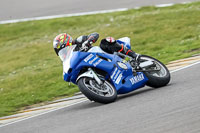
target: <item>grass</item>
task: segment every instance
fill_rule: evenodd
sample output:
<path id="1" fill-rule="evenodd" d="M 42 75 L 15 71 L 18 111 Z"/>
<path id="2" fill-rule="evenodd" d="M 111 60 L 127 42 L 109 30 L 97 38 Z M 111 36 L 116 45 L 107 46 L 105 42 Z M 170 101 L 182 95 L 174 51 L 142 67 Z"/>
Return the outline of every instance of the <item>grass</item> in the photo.
<path id="1" fill-rule="evenodd" d="M 34 21 L 0 25 L 0 108 L 0 116 L 4 116 L 12 114 L 18 111 L 23 107 L 34 104 L 55 99 L 62 96 L 71 96 L 76 92 L 78 92 L 78 88 L 74 85 L 69 86 L 68 83 L 64 82 L 62 75 L 62 63 L 53 51 L 52 41 L 55 36 L 60 33 L 67 32 L 71 34 L 74 38 L 80 35 L 87 35 L 92 32 L 96 32 L 100 33 L 100 38 L 97 44 L 99 43 L 101 39 L 107 36 L 112 36 L 116 38 L 127 36 L 131 38 L 132 49 L 138 53 L 145 54 L 155 57 L 165 63 L 174 60 L 191 56 L 192 55 L 200 53 L 200 2 L 190 3 L 192 4 L 178 5 L 170 7 L 159 8 L 153 7 L 146 7 L 136 10 L 134 9 L 121 12 L 93 15 L 75 17 L 61 18 L 49 20 Z"/>

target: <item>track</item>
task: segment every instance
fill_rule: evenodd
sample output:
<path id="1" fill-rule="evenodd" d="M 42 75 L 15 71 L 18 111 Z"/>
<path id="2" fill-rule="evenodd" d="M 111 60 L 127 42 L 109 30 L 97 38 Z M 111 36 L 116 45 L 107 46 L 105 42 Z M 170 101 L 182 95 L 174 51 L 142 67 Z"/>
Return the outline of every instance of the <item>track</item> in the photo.
<path id="1" fill-rule="evenodd" d="M 146 133 L 144 132 L 153 133 L 200 133 L 200 92 L 199 85 L 200 87 L 199 77 L 200 73 L 199 69 L 200 67 L 200 63 L 199 63 L 191 67 L 172 73 L 172 78 L 171 82 L 168 86 L 156 89 L 151 88 L 147 87 L 134 92 L 129 94 L 120 96 L 116 102 L 110 104 L 106 104 L 93 103 L 89 101 L 84 102 L 70 107 L 59 110 L 43 115 L 5 126 L 0 128 L 0 133 L 56 133 L 80 133 L 78 132 L 85 133 L 114 133 L 112 132 L 121 133 L 139 132 Z"/>
<path id="2" fill-rule="evenodd" d="M 191 67 L 172 73 L 172 78 L 171 82 L 168 86 L 156 89 L 147 87 L 126 95 L 120 96 L 116 102 L 104 105 L 105 104 L 94 103 L 87 101 L 43 115 L 15 123 L 0 127 L 0 133 L 80 133 L 114 133 L 134 133 L 132 132 L 141 133 L 200 133 L 200 81 L 199 83 L 200 75 L 200 63 Z M 139 6 L 143 6 L 159 4 L 174 3 L 184 2 L 187 0 L 167 0 L 163 1 L 159 0 L 145 0 L 141 1 L 135 0 L 121 0 L 116 2 L 113 0 L 108 1 L 104 0 L 99 1 L 89 0 L 74 0 L 73 2 L 68 0 L 60 0 L 59 3 L 52 0 L 43 0 L 43 3 L 39 0 L 31 1 L 27 2 L 27 0 L 16 1 L 12 0 L 1 1 L 0 10 L 0 20 L 19 19 L 23 18 L 44 16 L 62 14 L 112 9 L 128 7 L 131 8 Z"/>
<path id="3" fill-rule="evenodd" d="M 196 0 L 116 0 L 65 0 L 61 0 L 57 1 L 53 0 L 3 0 L 5 1 L 1 1 L 0 8 L 0 21 L 7 20 L 19 19 L 28 18 L 57 15 L 64 14 L 78 13 L 85 12 L 90 12 L 94 11 L 105 10 L 123 8 L 132 8 L 144 6 L 155 5 L 161 4 L 176 3 L 186 2 L 193 1 L 198 1 Z"/>

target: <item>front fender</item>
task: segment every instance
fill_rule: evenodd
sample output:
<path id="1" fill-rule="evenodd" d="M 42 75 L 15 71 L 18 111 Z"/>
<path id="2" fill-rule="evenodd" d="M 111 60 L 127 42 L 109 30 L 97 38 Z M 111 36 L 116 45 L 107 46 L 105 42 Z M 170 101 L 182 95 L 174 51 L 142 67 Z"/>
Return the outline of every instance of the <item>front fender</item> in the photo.
<path id="1" fill-rule="evenodd" d="M 76 82 L 82 77 L 89 77 L 95 79 L 98 84 L 101 85 L 102 83 L 102 82 L 91 68 L 89 68 L 87 72 L 84 73 L 79 76 L 78 77 L 76 81 Z"/>
<path id="2" fill-rule="evenodd" d="M 83 77 L 87 77 L 94 78 L 94 76 L 91 71 L 87 71 L 83 73 L 84 74 L 79 75 L 77 79 L 76 80 L 77 83 L 79 79 Z"/>

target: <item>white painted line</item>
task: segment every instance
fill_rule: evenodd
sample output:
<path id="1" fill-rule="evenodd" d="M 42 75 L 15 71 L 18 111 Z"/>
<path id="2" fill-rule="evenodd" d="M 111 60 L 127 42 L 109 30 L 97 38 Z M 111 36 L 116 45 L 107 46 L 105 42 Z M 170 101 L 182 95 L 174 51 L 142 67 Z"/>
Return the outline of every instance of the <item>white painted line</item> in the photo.
<path id="1" fill-rule="evenodd" d="M 197 62 L 189 65 L 188 65 L 184 67 L 182 67 L 178 69 L 172 71 L 169 73 L 172 73 L 185 69 L 198 64 L 200 63 L 200 61 Z"/>
<path id="2" fill-rule="evenodd" d="M 157 7 L 167 7 L 172 6 L 176 4 L 178 4 L 180 3 L 169 3 L 167 4 L 159 4 L 154 6 Z M 187 1 L 189 2 L 181 2 L 180 4 L 188 4 L 192 2 Z"/>
<path id="3" fill-rule="evenodd" d="M 129 9 L 127 8 L 119 8 L 119 9 L 103 10 L 98 11 L 86 12 L 79 13 L 67 14 L 56 15 L 50 16 L 36 17 L 30 18 L 18 19 L 12 20 L 8 20 L 0 21 L 0 24 L 7 24 L 11 23 L 24 22 L 28 21 L 41 20 L 51 19 L 60 18 L 66 17 L 79 16 L 89 15 L 98 14 L 109 13 L 122 11 L 126 11 Z M 166 7 L 175 5 L 174 3 L 170 3 L 168 4 L 160 4 L 154 6 L 156 7 Z M 183 3 L 179 3 L 182 4 L 187 4 L 192 2 L 181 2 Z M 132 8 L 135 9 L 139 9 L 142 7 L 134 7 L 136 8 Z"/>
<path id="4" fill-rule="evenodd" d="M 47 111 L 48 112 L 44 112 L 40 114 L 35 115 L 28 117 L 18 120 L 11 122 L 6 124 L 0 125 L 0 128 L 5 126 L 9 125 L 22 121 L 32 118 L 43 115 L 44 114 L 45 114 L 56 111 L 57 110 L 58 110 L 68 107 L 81 103 L 86 102 L 84 101 L 88 101 L 88 99 L 86 99 L 81 101 L 68 105 L 62 107 Z"/>
<path id="5" fill-rule="evenodd" d="M 50 19 L 61 18 L 65 17 L 80 16 L 89 15 L 98 14 L 109 13 L 122 11 L 126 11 L 129 9 L 127 8 L 119 8 L 119 9 L 103 10 L 98 11 L 86 12 L 79 13 L 67 14 L 56 15 L 50 16 L 36 17 L 32 18 L 28 18 L 20 19 L 10 20 L 0 21 L 0 24 L 5 24 L 12 23 L 23 22 L 37 20 L 43 20 Z"/>
<path id="6" fill-rule="evenodd" d="M 187 2 L 183 2 L 180 4 L 186 4 L 193 3 L 189 1 Z"/>
<path id="7" fill-rule="evenodd" d="M 175 4 L 173 3 L 169 3 L 167 4 L 163 4 L 155 5 L 155 7 L 164 7 L 173 6 Z"/>

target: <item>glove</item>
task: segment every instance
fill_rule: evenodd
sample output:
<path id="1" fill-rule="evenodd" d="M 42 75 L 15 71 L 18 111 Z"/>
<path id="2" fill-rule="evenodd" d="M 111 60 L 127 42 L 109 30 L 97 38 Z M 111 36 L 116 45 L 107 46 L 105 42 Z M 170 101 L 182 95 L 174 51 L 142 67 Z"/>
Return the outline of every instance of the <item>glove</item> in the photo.
<path id="1" fill-rule="evenodd" d="M 89 42 L 88 40 L 83 43 L 82 44 L 81 48 L 79 49 L 82 51 L 87 51 L 91 46 L 92 42 Z"/>
<path id="2" fill-rule="evenodd" d="M 88 36 L 88 41 L 91 42 L 95 43 L 98 39 L 99 38 L 99 34 L 97 33 L 93 33 Z"/>
<path id="3" fill-rule="evenodd" d="M 86 40 L 82 45 L 82 47 L 90 47 L 92 43 L 92 41 Z"/>

